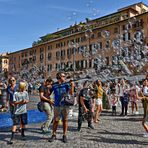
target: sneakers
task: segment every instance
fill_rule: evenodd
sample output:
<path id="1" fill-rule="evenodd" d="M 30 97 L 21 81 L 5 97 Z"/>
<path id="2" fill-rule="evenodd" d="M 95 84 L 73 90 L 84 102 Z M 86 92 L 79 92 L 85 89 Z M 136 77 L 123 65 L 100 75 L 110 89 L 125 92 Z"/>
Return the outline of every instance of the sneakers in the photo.
<path id="1" fill-rule="evenodd" d="M 50 139 L 47 141 L 52 142 L 55 140 L 56 140 L 56 135 L 52 135 Z"/>
<path id="2" fill-rule="evenodd" d="M 138 115 L 140 113 L 137 111 L 136 110 L 135 115 Z"/>
<path id="3" fill-rule="evenodd" d="M 6 112 L 7 110 L 8 109 L 4 107 L 0 109 L 1 112 Z"/>
<path id="4" fill-rule="evenodd" d="M 42 133 L 51 133 L 51 131 L 43 126 L 41 127 Z"/>
<path id="5" fill-rule="evenodd" d="M 54 142 L 52 141 L 56 140 L 56 135 L 52 135 L 50 139 L 49 138 L 48 142 Z M 67 139 L 66 135 L 63 135 L 62 141 L 65 143 L 67 143 Z"/>
<path id="6" fill-rule="evenodd" d="M 9 145 L 12 145 L 13 144 L 14 136 L 15 132 L 12 132 L 10 140 L 6 143 Z"/>
<path id="7" fill-rule="evenodd" d="M 87 128 L 91 129 L 95 129 L 93 125 L 92 124 L 87 126 L 89 127 Z"/>
<path id="8" fill-rule="evenodd" d="M 12 141 L 8 141 L 7 143 L 8 145 L 12 145 L 14 143 Z"/>
<path id="9" fill-rule="evenodd" d="M 43 128 L 42 133 L 51 133 L 51 131 L 49 130 L 44 130 Z"/>
<path id="10" fill-rule="evenodd" d="M 81 128 L 78 127 L 77 130 L 79 132 L 83 131 L 81 129 Z"/>
<path id="11" fill-rule="evenodd" d="M 63 135 L 63 137 L 62 141 L 65 143 L 67 143 L 67 139 L 66 135 Z"/>
<path id="12" fill-rule="evenodd" d="M 144 133 L 143 136 L 144 138 L 148 138 L 148 133 Z"/>

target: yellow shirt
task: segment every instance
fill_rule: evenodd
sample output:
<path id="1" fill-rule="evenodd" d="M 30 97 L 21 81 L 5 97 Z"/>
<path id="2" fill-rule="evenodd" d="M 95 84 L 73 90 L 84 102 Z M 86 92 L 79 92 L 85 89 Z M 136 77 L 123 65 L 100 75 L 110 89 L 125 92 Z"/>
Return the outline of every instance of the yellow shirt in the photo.
<path id="1" fill-rule="evenodd" d="M 100 86 L 98 87 L 97 96 L 98 98 L 102 98 L 103 96 L 103 91 L 102 86 Z"/>

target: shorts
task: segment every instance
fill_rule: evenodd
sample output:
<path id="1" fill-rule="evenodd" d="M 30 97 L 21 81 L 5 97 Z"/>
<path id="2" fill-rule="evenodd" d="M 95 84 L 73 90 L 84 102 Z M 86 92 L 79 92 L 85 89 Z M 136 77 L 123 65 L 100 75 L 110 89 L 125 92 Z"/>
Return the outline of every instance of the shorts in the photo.
<path id="1" fill-rule="evenodd" d="M 98 98 L 97 100 L 96 98 L 96 105 L 102 105 L 102 99 Z"/>
<path id="2" fill-rule="evenodd" d="M 24 125 L 26 125 L 28 122 L 27 117 L 27 113 L 23 113 L 25 114 L 14 114 L 12 115 L 13 125 L 19 125 L 20 123 Z"/>
<path id="3" fill-rule="evenodd" d="M 69 107 L 65 106 L 62 106 L 58 107 L 54 107 L 54 120 L 59 121 L 60 117 L 61 116 L 62 116 L 62 120 L 67 120 L 69 111 Z"/>
<path id="4" fill-rule="evenodd" d="M 137 100 L 132 100 L 131 103 L 133 104 L 137 104 Z"/>

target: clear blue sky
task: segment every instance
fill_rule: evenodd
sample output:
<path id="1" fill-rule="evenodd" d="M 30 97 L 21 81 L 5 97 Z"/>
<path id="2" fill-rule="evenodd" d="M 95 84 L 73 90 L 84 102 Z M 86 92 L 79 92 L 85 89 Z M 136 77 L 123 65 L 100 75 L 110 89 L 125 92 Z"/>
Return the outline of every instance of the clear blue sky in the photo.
<path id="1" fill-rule="evenodd" d="M 49 33 L 55 32 L 58 28 L 63 29 L 68 27 L 76 22 L 85 21 L 86 17 L 94 19 L 117 11 L 117 9 L 139 2 L 141 0 L 0 0 L 0 53 L 7 52 L 12 52 L 23 49 L 31 47 L 33 42 L 39 39 L 40 37 Z M 148 0 L 141 1 L 148 5 Z"/>

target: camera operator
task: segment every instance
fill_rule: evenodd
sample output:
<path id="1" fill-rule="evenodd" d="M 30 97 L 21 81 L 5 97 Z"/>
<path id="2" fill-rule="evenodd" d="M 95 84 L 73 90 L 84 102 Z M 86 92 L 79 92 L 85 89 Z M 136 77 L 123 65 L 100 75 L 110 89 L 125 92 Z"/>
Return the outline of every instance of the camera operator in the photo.
<path id="1" fill-rule="evenodd" d="M 92 99 L 94 94 L 93 90 L 88 87 L 88 81 L 86 80 L 83 85 L 83 87 L 80 92 L 79 95 L 79 100 L 78 98 L 79 104 L 79 108 L 78 123 L 78 131 L 81 131 L 81 129 L 83 118 L 84 116 L 87 120 L 88 124 L 88 128 L 93 129 L 94 129 L 94 126 L 92 124 L 93 115 L 92 108 Z"/>

